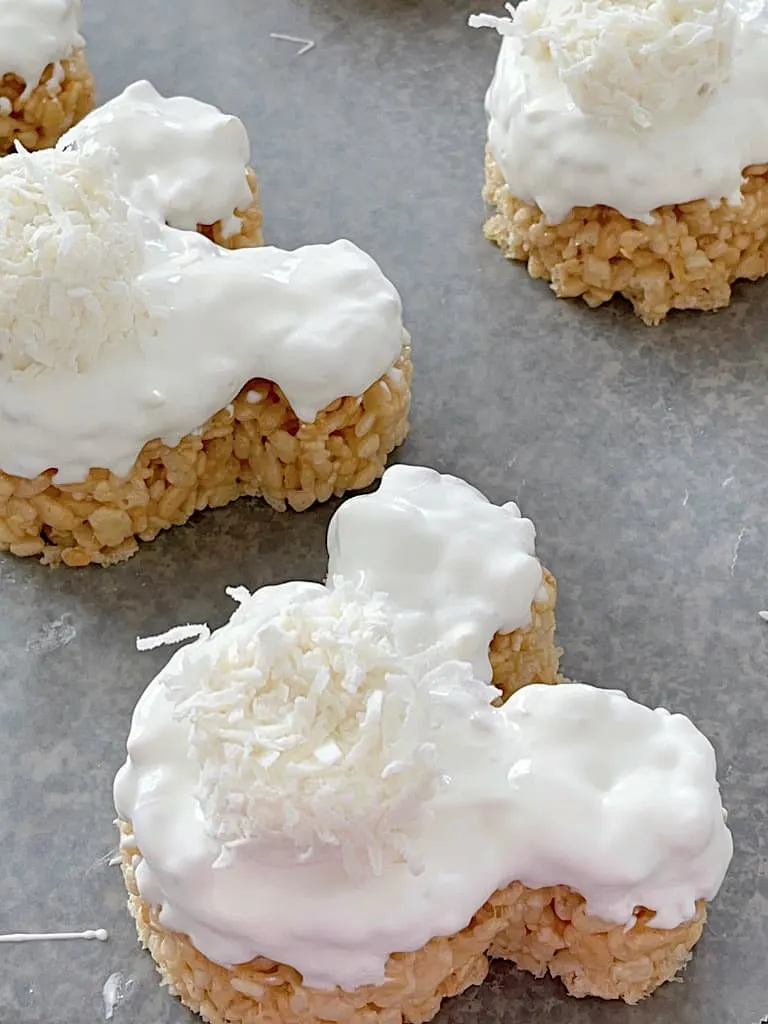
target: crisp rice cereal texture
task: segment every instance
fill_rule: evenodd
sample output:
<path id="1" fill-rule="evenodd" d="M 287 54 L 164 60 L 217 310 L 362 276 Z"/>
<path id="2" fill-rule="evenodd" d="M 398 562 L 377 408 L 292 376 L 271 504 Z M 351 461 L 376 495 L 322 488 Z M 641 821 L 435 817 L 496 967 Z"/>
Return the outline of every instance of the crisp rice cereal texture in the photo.
<path id="1" fill-rule="evenodd" d="M 228 249 L 236 249 L 260 246 L 264 244 L 262 232 L 262 213 L 259 202 L 259 195 L 257 179 L 252 169 L 248 168 L 247 173 L 248 183 L 251 191 L 252 201 L 246 209 L 234 211 L 235 216 L 241 221 L 240 229 L 235 234 L 227 234 L 224 223 L 219 221 L 212 225 L 198 225 L 198 231 L 217 244 Z"/>
<path id="2" fill-rule="evenodd" d="M 5 74 L 0 77 L 0 156 L 12 151 L 17 140 L 27 150 L 38 150 L 53 147 L 61 136 L 81 120 L 93 109 L 95 92 L 94 82 L 82 49 L 60 62 L 63 74 L 61 82 L 57 85 L 52 82 L 55 66 L 50 63 L 45 69 L 39 82 L 26 98 L 22 97 L 26 83 L 15 74 Z M 3 98 L 13 106 L 10 113 L 3 113 Z"/>
<path id="3" fill-rule="evenodd" d="M 562 652 L 554 643 L 555 631 L 555 610 L 557 591 L 555 578 L 544 568 L 544 593 L 532 603 L 530 624 L 510 633 L 495 635 L 490 646 L 489 657 L 493 671 L 493 684 L 502 691 L 502 696 L 497 703 L 503 703 L 518 689 L 531 683 L 554 684 L 561 680 L 559 673 L 559 659 Z"/>
<path id="4" fill-rule="evenodd" d="M 551 288 L 559 298 L 580 297 L 593 308 L 620 294 L 630 301 L 636 314 L 648 325 L 659 324 L 672 309 L 714 310 L 729 305 L 732 284 L 739 279 L 757 280 L 768 273 L 768 164 L 752 165 L 744 171 L 743 202 L 739 207 L 723 202 L 713 209 L 705 199 L 657 209 L 651 225 L 627 218 L 607 206 L 576 207 L 562 223 L 547 225 L 539 208 L 512 195 L 493 156 L 486 150 L 484 199 L 496 210 L 483 227 L 487 238 L 498 245 L 508 258 L 526 262 L 530 276 L 551 281 Z"/>
<path id="5" fill-rule="evenodd" d="M 151 541 L 164 529 L 184 523 L 198 510 L 223 506 L 243 496 L 259 496 L 275 509 L 301 511 L 347 491 L 366 488 L 382 475 L 389 454 L 406 438 L 410 408 L 412 365 L 407 342 L 397 363 L 361 396 L 335 400 L 310 423 L 300 422 L 277 385 L 255 378 L 244 386 L 231 405 L 212 416 L 198 433 L 187 435 L 173 449 L 154 439 L 145 445 L 128 476 L 120 479 L 105 469 L 92 469 L 83 482 L 58 486 L 51 483 L 54 469 L 29 480 L 0 473 L 0 548 L 19 556 L 38 556 L 44 564 L 77 567 L 93 563 L 107 565 L 127 559 L 137 551 L 139 540 Z"/>
<path id="6" fill-rule="evenodd" d="M 323 1024 L 352 1021 L 362 1024 L 422 1024 L 436 1015 L 443 1000 L 485 980 L 489 956 L 507 959 L 538 977 L 548 974 L 560 978 L 571 996 L 594 996 L 636 1003 L 684 968 L 703 929 L 707 909 L 701 900 L 694 919 L 670 931 L 648 928 L 650 912 L 640 909 L 637 924 L 629 931 L 586 915 L 583 897 L 564 886 L 530 890 L 517 881 L 492 895 L 459 934 L 433 939 L 415 953 L 394 953 L 387 962 L 387 982 L 379 986 L 365 986 L 349 992 L 305 988 L 297 971 L 261 957 L 230 969 L 214 964 L 197 951 L 185 935 L 167 931 L 159 923 L 156 909 L 143 901 L 137 889 L 134 866 L 140 854 L 128 823 L 120 823 L 122 872 L 129 895 L 128 904 L 141 944 L 150 951 L 164 984 L 187 1006 L 211 1024 Z"/>

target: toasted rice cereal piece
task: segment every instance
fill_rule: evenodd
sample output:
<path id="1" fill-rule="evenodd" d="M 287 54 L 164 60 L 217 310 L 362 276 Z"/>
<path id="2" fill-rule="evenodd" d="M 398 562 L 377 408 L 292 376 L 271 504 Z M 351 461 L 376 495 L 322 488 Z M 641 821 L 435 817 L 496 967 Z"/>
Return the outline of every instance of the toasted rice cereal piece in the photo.
<path id="1" fill-rule="evenodd" d="M 686 964 L 703 928 L 706 910 L 703 902 L 698 905 L 696 919 L 670 931 L 652 930 L 646 923 L 651 914 L 640 909 L 637 924 L 629 931 L 585 915 L 583 898 L 563 885 L 534 891 L 517 882 L 493 894 L 461 932 L 449 937 L 434 938 L 417 952 L 392 954 L 387 965 L 387 982 L 378 986 L 364 986 L 351 992 L 318 990 L 305 987 L 297 970 L 261 957 L 229 970 L 210 961 L 197 950 L 185 935 L 168 931 L 158 921 L 157 909 L 141 899 L 135 880 L 134 858 L 140 855 L 129 824 L 120 821 L 122 871 L 128 894 L 128 907 L 134 919 L 141 944 L 148 949 L 168 990 L 210 1024 L 325 1024 L 354 1021 L 363 1024 L 422 1024 L 436 1015 L 443 1000 L 483 981 L 488 971 L 488 956 L 508 959 L 539 977 L 548 972 L 562 980 L 571 996 L 592 996 L 635 1003 L 673 976 Z"/>
<path id="2" fill-rule="evenodd" d="M 15 74 L 5 74 L 0 77 L 0 156 L 12 151 L 17 140 L 26 150 L 38 150 L 53 147 L 62 135 L 81 120 L 93 109 L 95 92 L 94 81 L 82 49 L 60 62 L 62 77 L 58 85 L 54 76 L 56 66 L 50 63 L 42 73 L 40 81 L 27 97 L 23 98 L 25 82 Z M 6 113 L 7 105 L 11 104 L 11 111 Z"/>
<path id="3" fill-rule="evenodd" d="M 655 929 L 648 925 L 654 914 L 645 908 L 636 908 L 636 925 L 626 932 L 623 926 L 609 923 L 587 914 L 583 897 L 564 885 L 532 890 L 517 882 L 505 889 L 505 926 L 495 936 L 488 951 L 490 956 L 509 960 L 538 977 L 548 974 L 561 979 L 569 995 L 579 998 L 593 996 L 605 999 L 620 999 L 630 1004 L 637 1003 L 680 972 L 691 958 L 691 951 L 701 936 L 706 918 L 705 900 L 697 901 L 695 917 L 673 929 Z"/>
<path id="4" fill-rule="evenodd" d="M 128 476 L 120 479 L 105 469 L 93 468 L 83 482 L 58 486 L 52 484 L 53 468 L 32 480 L 0 473 L 0 548 L 19 556 L 39 556 L 43 564 L 79 567 L 93 563 L 107 565 L 126 560 L 138 550 L 138 540 L 151 541 L 164 529 L 185 523 L 195 511 L 223 506 L 243 496 L 261 496 L 273 509 L 301 511 L 347 491 L 366 488 L 382 475 L 388 455 L 407 437 L 412 369 L 408 336 L 398 362 L 361 396 L 338 399 L 321 411 L 313 423 L 300 422 L 277 385 L 255 378 L 244 386 L 231 405 L 212 416 L 199 432 L 188 435 L 173 449 L 154 439 L 144 446 Z"/>
<path id="5" fill-rule="evenodd" d="M 496 633 L 490 647 L 489 656 L 493 671 L 493 684 L 502 691 L 502 696 L 496 703 L 501 704 L 520 688 L 531 683 L 554 684 L 562 680 L 559 674 L 559 658 L 563 651 L 554 644 L 557 588 L 555 578 L 544 568 L 544 585 L 547 597 L 533 602 L 531 613 L 531 624 L 507 634 Z"/>
<path id="6" fill-rule="evenodd" d="M 494 158 L 486 150 L 484 199 L 497 210 L 483 226 L 486 237 L 497 244 L 508 258 L 526 262 L 530 277 L 548 280 L 558 298 L 580 297 L 593 308 L 620 294 L 630 301 L 637 315 L 649 326 L 660 323 L 672 309 L 714 310 L 729 305 L 732 285 L 738 279 L 756 280 L 768 273 L 768 163 L 746 168 L 742 205 L 735 206 L 722 202 L 714 209 L 704 200 L 657 208 L 651 226 L 625 217 L 606 206 L 577 207 L 560 224 L 548 225 L 537 205 L 520 200 L 511 193 Z"/>
<path id="7" fill-rule="evenodd" d="M 234 211 L 235 216 L 241 220 L 241 228 L 233 235 L 226 236 L 224 225 L 221 220 L 212 225 L 198 225 L 198 231 L 219 245 L 226 248 L 231 249 L 260 246 L 264 244 L 262 229 L 262 213 L 259 201 L 258 181 L 253 170 L 248 167 L 247 172 L 248 182 L 252 196 L 252 201 L 246 209 Z"/>

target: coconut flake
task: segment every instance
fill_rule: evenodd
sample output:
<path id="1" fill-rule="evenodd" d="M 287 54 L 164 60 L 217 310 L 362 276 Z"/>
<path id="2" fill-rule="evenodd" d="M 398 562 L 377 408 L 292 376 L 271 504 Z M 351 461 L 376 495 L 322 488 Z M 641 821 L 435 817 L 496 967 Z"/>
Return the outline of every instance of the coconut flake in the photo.
<path id="1" fill-rule="evenodd" d="M 144 266 L 145 241 L 137 215 L 118 193 L 113 153 L 90 145 L 82 149 L 50 150 L 31 154 L 21 149 L 0 161 L 0 380 L 57 371 L 83 373 L 113 346 L 135 346 L 152 326 L 148 297 L 136 279 Z"/>
<path id="2" fill-rule="evenodd" d="M 669 113 L 684 114 L 729 78 L 739 15 L 732 0 L 524 0 L 515 9 L 508 3 L 509 19 L 477 14 L 469 18 L 470 27 L 494 27 L 501 35 L 519 38 L 524 54 L 534 60 L 551 62 L 576 105 L 585 113 L 612 123 L 648 128 L 654 120 Z"/>
<path id="3" fill-rule="evenodd" d="M 211 634 L 208 625 L 187 624 L 174 627 L 161 634 L 149 637 L 137 638 L 136 643 L 137 650 L 144 652 L 168 645 L 174 645 L 190 639 L 195 641 L 208 639 Z"/>
<path id="4" fill-rule="evenodd" d="M 396 637 L 398 614 L 383 595 L 362 594 L 350 582 L 288 606 L 255 623 L 248 603 L 243 603 L 231 621 L 207 640 L 178 652 L 162 679 L 175 706 L 175 715 L 189 724 L 189 754 L 200 768 L 196 793 L 208 833 L 227 847 L 249 840 L 293 845 L 298 862 L 316 856 L 325 847 L 337 847 L 349 872 L 381 871 L 386 862 L 400 860 L 419 870 L 409 851 L 409 838 L 422 833 L 431 801 L 443 782 L 432 737 L 440 715 L 465 699 L 477 702 L 468 665 L 428 656 L 403 656 Z M 482 700 L 488 703 L 490 688 L 482 687 Z M 231 595 L 243 602 L 240 588 Z"/>

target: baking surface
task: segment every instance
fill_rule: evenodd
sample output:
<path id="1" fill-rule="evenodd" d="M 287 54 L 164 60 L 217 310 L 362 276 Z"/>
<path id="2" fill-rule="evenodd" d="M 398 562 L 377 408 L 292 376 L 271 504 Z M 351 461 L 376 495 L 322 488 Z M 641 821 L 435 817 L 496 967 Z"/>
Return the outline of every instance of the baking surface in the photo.
<path id="1" fill-rule="evenodd" d="M 143 76 L 165 94 L 188 93 L 241 116 L 250 132 L 269 242 L 287 247 L 348 237 L 372 254 L 403 294 L 416 368 L 412 437 L 397 458 L 464 476 L 496 501 L 515 499 L 537 525 L 540 556 L 560 581 L 559 636 L 569 677 L 628 690 L 635 699 L 688 713 L 715 744 L 737 854 L 683 984 L 668 984 L 639 1008 L 566 999 L 560 986 L 497 964 L 485 985 L 443 1005 L 440 1024 L 532 1024 L 757 1024 L 768 1011 L 768 764 L 765 704 L 768 628 L 757 613 L 768 605 L 768 283 L 738 286 L 730 309 L 714 314 L 672 314 L 664 326 L 647 329 L 619 303 L 598 311 L 554 298 L 482 238 L 483 93 L 492 73 L 498 37 L 466 28 L 467 0 L 165 0 L 86 0 L 88 51 L 102 102 Z M 115 1024 L 184 1024 L 195 1019 L 158 986 L 151 960 L 136 945 L 118 868 L 106 865 L 115 846 L 111 789 L 137 696 L 171 652 L 136 653 L 134 639 L 186 621 L 221 624 L 233 608 L 223 588 L 323 576 L 330 505 L 298 515 L 278 514 L 248 499 L 167 534 L 115 569 L 53 570 L 0 553 L 0 931 L 63 931 L 106 927 L 109 941 L 0 946 L 0 1024 L 94 1024 L 103 1019 L 102 986 L 112 972 L 123 972 L 131 990 L 114 1011 Z M 271 32 L 315 41 L 308 53 Z"/>

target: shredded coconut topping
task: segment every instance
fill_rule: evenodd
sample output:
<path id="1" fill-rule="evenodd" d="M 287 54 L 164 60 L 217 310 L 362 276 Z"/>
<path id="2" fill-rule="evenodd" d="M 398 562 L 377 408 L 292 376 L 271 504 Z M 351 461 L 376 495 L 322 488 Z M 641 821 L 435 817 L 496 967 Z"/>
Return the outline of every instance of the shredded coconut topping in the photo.
<path id="1" fill-rule="evenodd" d="M 143 268 L 145 240 L 135 214 L 120 195 L 115 180 L 113 156 L 92 146 L 79 150 L 50 150 L 29 155 L 22 149 L 0 161 L 0 379 L 55 371 L 84 372 L 96 361 L 107 346 L 135 345 L 150 323 L 149 302 L 136 278 Z"/>
<path id="2" fill-rule="evenodd" d="M 348 872 L 381 871 L 386 861 L 405 860 L 415 872 L 420 868 L 409 855 L 409 837 L 420 834 L 442 779 L 431 736 L 444 709 L 479 698 L 487 705 L 495 691 L 478 683 L 473 692 L 470 667 L 433 656 L 404 657 L 397 647 L 397 614 L 384 596 L 359 593 L 352 584 L 339 582 L 337 588 L 297 601 L 259 621 L 245 590 L 230 592 L 242 605 L 227 626 L 179 652 L 163 680 L 175 704 L 175 715 L 190 725 L 190 755 L 200 764 L 196 795 L 209 833 L 224 844 L 247 840 L 293 844 L 299 861 L 322 855 L 322 847 L 338 847 Z"/>
<path id="3" fill-rule="evenodd" d="M 576 105 L 585 113 L 610 122 L 648 128 L 655 118 L 674 112 L 680 115 L 729 78 L 739 15 L 731 0 L 523 0 L 516 9 L 507 3 L 510 19 L 479 15 L 469 17 L 471 27 L 493 27 L 503 36 L 519 37 L 524 54 L 537 61 L 551 61 Z"/>

